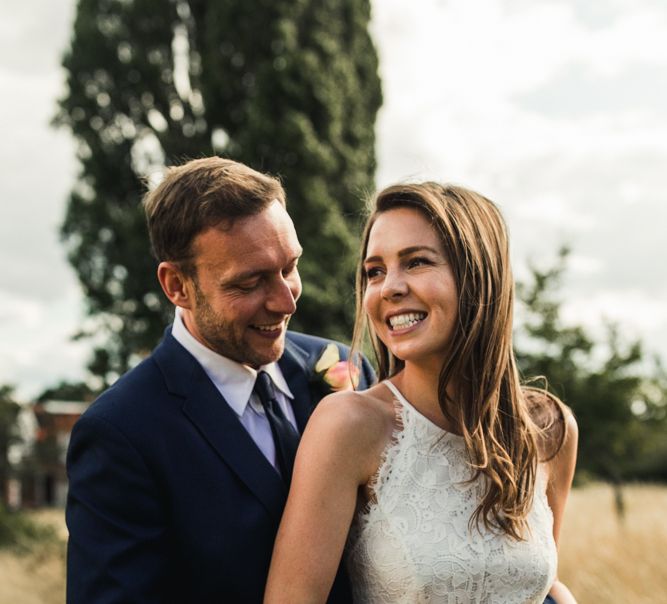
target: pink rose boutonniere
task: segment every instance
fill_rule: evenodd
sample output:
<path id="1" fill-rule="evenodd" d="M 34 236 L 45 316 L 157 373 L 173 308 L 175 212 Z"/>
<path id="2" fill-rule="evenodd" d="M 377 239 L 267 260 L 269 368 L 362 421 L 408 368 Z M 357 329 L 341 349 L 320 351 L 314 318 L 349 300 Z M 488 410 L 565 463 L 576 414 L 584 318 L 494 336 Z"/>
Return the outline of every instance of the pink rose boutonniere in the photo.
<path id="1" fill-rule="evenodd" d="M 344 390 L 354 390 L 359 382 L 359 368 L 347 361 L 340 360 L 339 350 L 336 344 L 330 343 L 326 347 L 316 364 L 314 368 L 315 373 L 314 377 L 316 381 L 321 381 L 329 393 Z"/>

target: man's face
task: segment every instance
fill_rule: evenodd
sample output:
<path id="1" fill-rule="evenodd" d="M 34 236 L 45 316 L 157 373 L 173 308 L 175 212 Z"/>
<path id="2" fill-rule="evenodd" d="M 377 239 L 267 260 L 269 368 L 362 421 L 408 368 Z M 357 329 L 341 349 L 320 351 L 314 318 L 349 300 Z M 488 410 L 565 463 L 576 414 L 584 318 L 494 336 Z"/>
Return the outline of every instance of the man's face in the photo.
<path id="1" fill-rule="evenodd" d="M 191 293 L 191 306 L 183 309 L 183 319 L 187 328 L 196 339 L 217 353 L 241 363 L 256 367 L 278 360 L 283 352 L 288 320 L 296 309 L 296 301 L 301 293 L 301 284 L 297 263 L 302 251 L 292 221 L 284 208 L 278 201 L 274 201 L 259 214 L 238 219 L 231 224 L 205 230 L 196 237 L 193 245 L 196 276 L 186 281 Z"/>

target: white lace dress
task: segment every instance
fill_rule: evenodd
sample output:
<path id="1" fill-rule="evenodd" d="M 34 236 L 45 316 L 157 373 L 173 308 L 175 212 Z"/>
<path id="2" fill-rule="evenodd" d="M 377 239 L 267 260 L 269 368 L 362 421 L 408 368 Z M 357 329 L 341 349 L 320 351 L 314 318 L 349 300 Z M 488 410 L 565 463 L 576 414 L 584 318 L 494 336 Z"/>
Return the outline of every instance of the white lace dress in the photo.
<path id="1" fill-rule="evenodd" d="M 465 482 L 471 477 L 463 437 L 444 431 L 418 412 L 390 382 L 384 382 L 395 394 L 399 426 L 392 443 L 388 446 L 374 485 L 374 501 L 354 520 L 347 546 L 347 561 L 356 604 L 513 604 L 542 603 L 555 577 L 557 557 L 552 531 L 553 518 L 546 499 L 545 472 L 539 471 L 534 504 L 528 516 L 530 532 L 525 541 L 517 542 L 506 536 L 469 526 L 469 521 L 482 495 L 482 481 Z"/>

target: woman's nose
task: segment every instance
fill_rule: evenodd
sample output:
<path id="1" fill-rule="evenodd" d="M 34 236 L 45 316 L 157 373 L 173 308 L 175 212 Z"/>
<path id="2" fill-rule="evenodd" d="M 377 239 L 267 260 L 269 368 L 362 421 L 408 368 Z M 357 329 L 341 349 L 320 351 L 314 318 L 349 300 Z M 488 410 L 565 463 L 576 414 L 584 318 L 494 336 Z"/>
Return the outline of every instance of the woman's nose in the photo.
<path id="1" fill-rule="evenodd" d="M 388 272 L 384 280 L 381 293 L 383 298 L 387 300 L 397 299 L 406 295 L 408 291 L 407 283 L 401 273 L 393 272 Z"/>

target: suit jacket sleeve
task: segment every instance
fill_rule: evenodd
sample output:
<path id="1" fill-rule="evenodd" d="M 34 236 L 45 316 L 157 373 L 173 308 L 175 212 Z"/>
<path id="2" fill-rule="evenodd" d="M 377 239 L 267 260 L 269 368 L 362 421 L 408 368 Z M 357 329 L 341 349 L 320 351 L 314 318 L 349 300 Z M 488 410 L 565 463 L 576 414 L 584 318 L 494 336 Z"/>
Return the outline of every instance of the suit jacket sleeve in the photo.
<path id="1" fill-rule="evenodd" d="M 377 378 L 375 372 L 367 358 L 362 355 L 361 374 L 358 389 L 363 390 L 368 388 L 377 382 Z"/>
<path id="2" fill-rule="evenodd" d="M 143 459 L 131 442 L 111 423 L 104 418 L 83 416 L 76 425 L 72 434 L 68 455 L 69 492 L 66 516 L 69 529 L 67 595 L 68 604 L 85 604 L 125 602 L 146 603 L 171 601 L 169 595 L 170 579 L 175 570 L 165 567 L 164 551 L 167 546 L 166 511 L 160 503 L 159 489 L 150 475 Z"/>

